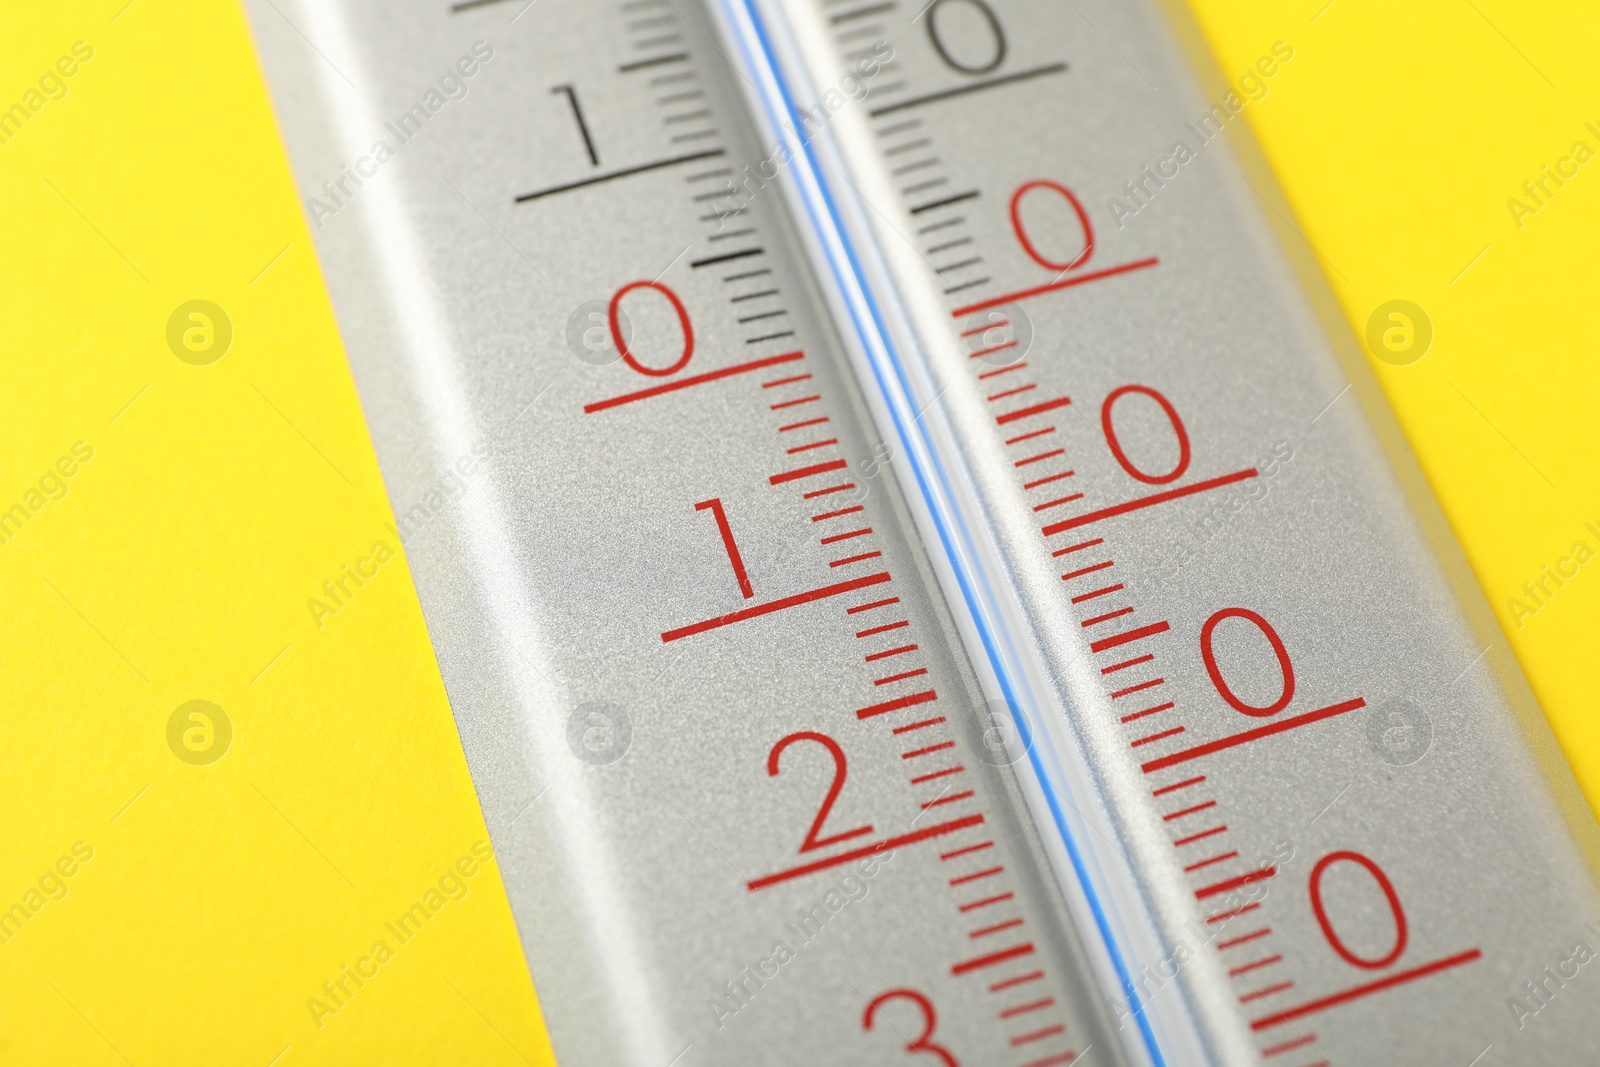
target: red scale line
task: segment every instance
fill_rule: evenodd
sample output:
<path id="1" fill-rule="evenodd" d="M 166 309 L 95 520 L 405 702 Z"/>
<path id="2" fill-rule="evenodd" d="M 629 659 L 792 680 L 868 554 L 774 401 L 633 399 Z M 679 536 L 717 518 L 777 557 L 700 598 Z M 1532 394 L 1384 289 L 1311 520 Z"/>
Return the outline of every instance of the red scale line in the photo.
<path id="1" fill-rule="evenodd" d="M 1226 832 L 1227 826 L 1223 825 L 1200 832 L 1175 840 L 1173 843 L 1175 847 L 1180 847 L 1211 836 Z"/>
<path id="2" fill-rule="evenodd" d="M 1096 538 L 1094 539 L 1060 549 L 1052 552 L 1052 557 L 1057 557 L 1104 543 L 1104 538 Z"/>
<path id="3" fill-rule="evenodd" d="M 1075 471 L 1069 470 L 1024 483 L 1022 487 L 1025 490 L 1030 490 L 1043 485 L 1075 475 Z"/>
<path id="4" fill-rule="evenodd" d="M 1084 628 L 1130 614 L 1135 610 L 1131 605 L 1123 608 L 1102 614 L 1080 622 L 1080 627 Z"/>
<path id="5" fill-rule="evenodd" d="M 1227 973 L 1230 978 L 1238 976 L 1260 968 L 1273 965 L 1282 961 L 1282 954 L 1276 954 L 1230 969 Z"/>
<path id="6" fill-rule="evenodd" d="M 1071 399 L 1067 397 L 1060 397 L 997 416 L 997 424 L 1003 426 L 1033 416 L 1062 408 L 1071 404 Z"/>
<path id="7" fill-rule="evenodd" d="M 1166 632 L 1170 630 L 1168 621 L 1161 621 L 1092 642 L 1090 648 L 1092 652 L 1098 653 Z"/>
<path id="8" fill-rule="evenodd" d="M 1182 725 L 1145 737 L 1130 742 L 1130 747 L 1136 748 L 1160 741 L 1186 731 Z"/>
<path id="9" fill-rule="evenodd" d="M 811 443 L 786 449 L 786 453 L 791 455 L 819 448 L 838 444 L 837 439 L 827 439 Z"/>
<path id="10" fill-rule="evenodd" d="M 880 686 L 928 674 L 928 668 L 919 668 L 913 670 L 889 676 L 874 681 L 874 686 Z"/>
<path id="11" fill-rule="evenodd" d="M 855 633 L 855 637 L 859 639 L 894 630 L 909 627 L 909 622 L 905 620 L 901 620 L 896 622 L 866 629 Z"/>
<path id="12" fill-rule="evenodd" d="M 1172 821 L 1194 813 L 1216 807 L 1218 803 L 1213 799 L 1199 804 L 1163 815 L 1163 821 Z"/>
<path id="13" fill-rule="evenodd" d="M 1064 454 L 1064 449 L 1057 449 L 1044 453 L 1040 454 L 1017 461 L 1013 465 L 1018 468 L 1033 464 L 1052 457 Z"/>
<path id="14" fill-rule="evenodd" d="M 819 543 L 823 545 L 831 544 L 861 536 L 872 534 L 874 532 L 871 527 L 858 529 L 841 534 L 834 535 L 820 539 Z"/>
<path id="15" fill-rule="evenodd" d="M 859 720 L 863 720 L 909 707 L 937 700 L 936 690 L 927 690 L 858 709 L 856 713 Z"/>
<path id="16" fill-rule="evenodd" d="M 1317 1039 L 1317 1034 L 1306 1034 L 1261 1050 L 1264 1059 L 1313 1044 Z"/>
<path id="17" fill-rule="evenodd" d="M 1158 678 L 1152 680 L 1119 690 L 1110 694 L 1111 699 L 1117 699 L 1156 686 L 1164 684 L 1165 678 Z"/>
<path id="18" fill-rule="evenodd" d="M 1004 866 L 996 866 L 981 871 L 951 879 L 949 883 L 952 887 L 1000 874 L 1004 871 Z"/>
<path id="19" fill-rule="evenodd" d="M 882 551 L 872 551 L 829 562 L 830 568 L 848 565 L 870 559 L 881 557 Z"/>
<path id="20" fill-rule="evenodd" d="M 1291 979 L 1270 986 L 1255 990 L 1247 994 L 1241 995 L 1238 999 L 1241 1004 L 1264 998 L 1293 987 L 1295 983 Z"/>
<path id="21" fill-rule="evenodd" d="M 1000 894 L 964 904 L 958 907 L 961 912 L 965 912 L 1011 900 L 1015 897 L 1011 891 Z"/>
<path id="22" fill-rule="evenodd" d="M 1160 261 L 1156 256 L 1099 270 L 1075 275 L 1066 279 L 990 298 L 954 310 L 952 314 L 955 319 L 964 318 L 976 312 L 1052 292 L 1132 271 L 1154 266 Z"/>
<path id="23" fill-rule="evenodd" d="M 944 777 L 964 772 L 964 766 L 957 765 L 948 768 L 915 777 L 909 780 L 911 785 L 921 784 Z M 947 858 L 947 854 L 941 854 L 941 860 Z M 973 849 L 980 848 L 985 846 L 972 846 Z"/>
<path id="24" fill-rule="evenodd" d="M 954 964 L 951 969 L 951 973 L 956 976 L 999 964 L 1010 960 L 1033 954 L 1035 949 L 1030 941 L 1009 948 Z"/>
<path id="25" fill-rule="evenodd" d="M 1020 361 L 1020 362 L 982 373 L 977 376 L 978 380 L 984 380 L 1028 367 L 1029 365 L 1027 361 Z"/>
<path id="26" fill-rule="evenodd" d="M 1203 900 L 1229 892 L 1247 885 L 1274 877 L 1278 873 L 1275 867 L 1271 865 L 1207 886 L 1195 891 L 1196 900 Z"/>
<path id="27" fill-rule="evenodd" d="M 946 722 L 946 717 L 939 716 L 894 728 L 891 732 L 896 735 L 926 728 Z"/>
<path id="28" fill-rule="evenodd" d="M 777 485 L 847 468 L 849 463 L 842 458 L 812 465 L 770 476 L 768 481 L 772 485 Z"/>
<path id="29" fill-rule="evenodd" d="M 1083 493 L 1075 493 L 1068 496 L 1060 498 L 1034 506 L 1032 510 L 1037 513 L 1046 510 L 1082 499 Z"/>
<path id="30" fill-rule="evenodd" d="M 1020 435 L 1006 440 L 1005 445 L 1010 446 L 1028 440 L 1053 433 L 1057 431 L 1056 426 L 1049 426 L 1044 428 Z"/>
<path id="31" fill-rule="evenodd" d="M 796 361 L 802 358 L 804 353 L 798 351 L 738 364 L 717 370 L 683 378 L 661 385 L 587 404 L 583 409 L 586 414 L 593 413 L 729 377 L 784 363 Z"/>
<path id="32" fill-rule="evenodd" d="M 815 522 L 860 512 L 864 510 L 864 506 L 860 505 L 857 505 L 813 516 L 811 521 Z"/>
<path id="33" fill-rule="evenodd" d="M 974 939 L 1017 927 L 1022 926 L 1024 921 L 1022 918 L 1016 918 L 967 932 L 969 939 Z"/>
<path id="34" fill-rule="evenodd" d="M 918 650 L 918 645 L 912 644 L 911 645 L 903 646 L 877 653 L 867 655 L 863 658 L 867 662 L 871 662 L 901 654 Z"/>
<path id="35" fill-rule="evenodd" d="M 946 804 L 953 803 L 972 798 L 976 794 L 972 789 L 939 797 L 933 800 L 921 804 L 921 810 L 926 811 Z"/>
<path id="36" fill-rule="evenodd" d="M 1123 590 L 1124 586 L 1120 583 L 1085 594 L 1081 594 L 1070 599 L 1072 604 L 1077 604 L 1091 600 L 1099 597 L 1105 595 Z"/>
<path id="37" fill-rule="evenodd" d="M 1057 1023 L 1056 1025 L 1014 1037 L 1010 1041 L 1011 1046 L 1016 1047 L 1036 1041 L 1045 1039 L 1065 1032 L 1065 1026 Z"/>
<path id="38" fill-rule="evenodd" d="M 778 427 L 778 432 L 788 432 L 797 429 L 825 423 L 830 421 L 828 415 L 800 422 L 786 425 Z"/>
<path id="39" fill-rule="evenodd" d="M 1068 1051 L 1063 1053 L 1036 1060 L 1030 1061 L 1021 1067 L 1063 1067 L 1076 1061 L 1077 1057 L 1077 1052 Z"/>
<path id="40" fill-rule="evenodd" d="M 813 395 L 788 401 L 776 403 L 769 406 L 770 410 L 776 411 L 817 401 L 821 399 L 820 395 Z"/>
<path id="41" fill-rule="evenodd" d="M 1172 709 L 1176 705 L 1172 702 L 1168 702 L 1122 717 L 1119 721 L 1124 724 L 1164 711 Z M 1204 781 L 1203 776 L 1192 781 Z"/>
<path id="42" fill-rule="evenodd" d="M 1215 946 L 1219 951 L 1252 941 L 1268 935 L 1272 932 L 1272 927 L 1265 927 L 1261 929 L 1220 942 Z"/>
<path id="43" fill-rule="evenodd" d="M 900 602 L 900 598 L 895 597 L 879 600 L 847 609 L 847 614 L 854 614 L 879 607 L 895 604 Z"/>
<path id="44" fill-rule="evenodd" d="M 995 993 L 1034 981 L 1041 980 L 1044 976 L 1042 971 L 1035 971 L 1027 974 L 1004 980 L 991 984 L 988 988 L 989 992 Z"/>
<path id="45" fill-rule="evenodd" d="M 754 891 L 782 882 L 848 863 L 864 857 L 952 833 L 984 822 L 983 814 L 974 814 L 945 823 L 937 824 L 842 853 L 752 880 L 746 884 L 749 890 Z"/>
<path id="46" fill-rule="evenodd" d="M 1410 969 L 1293 1007 L 1279 1011 L 1251 1022 L 1252 1030 L 1259 1031 L 1311 1014 L 1322 1011 L 1420 979 L 1482 958 L 1481 950 L 1474 948 L 1458 954 Z"/>
<path id="47" fill-rule="evenodd" d="M 1025 392 L 1038 388 L 1036 383 L 1030 383 L 1025 385 L 1013 388 L 987 397 L 988 402 L 992 402 Z"/>
<path id="48" fill-rule="evenodd" d="M 1119 662 L 1101 669 L 1102 675 L 1107 675 L 1148 662 L 1152 662 L 1155 658 L 1153 654 L 1145 654 L 1129 660 Z M 1123 722 L 1129 721 L 1124 717 Z"/>
<path id="49" fill-rule="evenodd" d="M 999 1011 L 999 1017 L 1003 1019 L 1010 1018 L 1033 1011 L 1053 1006 L 1056 1002 L 1052 996 Z"/>
<path id="50" fill-rule="evenodd" d="M 808 500 L 838 492 L 845 491 L 856 488 L 855 483 L 845 483 L 843 484 L 809 492 L 803 495 L 803 499 Z"/>

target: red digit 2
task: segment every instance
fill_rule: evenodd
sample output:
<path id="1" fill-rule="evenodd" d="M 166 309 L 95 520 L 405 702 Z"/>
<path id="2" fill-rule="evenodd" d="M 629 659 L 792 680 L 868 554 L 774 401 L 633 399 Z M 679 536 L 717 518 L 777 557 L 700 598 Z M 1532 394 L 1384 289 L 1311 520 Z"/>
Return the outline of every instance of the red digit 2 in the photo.
<path id="1" fill-rule="evenodd" d="M 835 767 L 833 781 L 799 850 L 802 853 L 871 833 L 873 828 L 870 824 L 825 837 L 820 836 L 824 824 L 843 787 L 847 773 L 845 756 L 839 744 L 831 737 L 814 731 L 801 731 L 784 737 L 772 747 L 767 763 L 769 776 L 775 777 L 780 773 L 779 763 L 782 752 L 791 745 L 801 741 L 810 741 L 822 745 L 832 757 Z"/>

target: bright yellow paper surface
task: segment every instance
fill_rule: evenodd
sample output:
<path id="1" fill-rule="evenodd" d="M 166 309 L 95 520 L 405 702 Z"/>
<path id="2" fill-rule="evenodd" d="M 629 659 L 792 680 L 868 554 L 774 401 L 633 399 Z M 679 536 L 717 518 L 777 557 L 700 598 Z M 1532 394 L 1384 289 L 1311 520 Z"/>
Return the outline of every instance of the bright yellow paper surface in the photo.
<path id="1" fill-rule="evenodd" d="M 1426 356 L 1403 367 L 1370 360 L 1592 807 L 1600 811 L 1600 405 L 1600 353 L 1596 325 L 1600 196 L 1600 7 L 1575 0 L 1530 4 L 1504 0 L 1295 0 L 1190 0 L 1225 75 L 1235 81 L 1280 39 L 1296 53 L 1270 80 L 1268 95 L 1244 109 L 1358 337 L 1379 305 L 1401 298 L 1424 308 L 1435 334 Z M 1579 141 L 1595 156 L 1580 165 L 1572 153 Z"/>
<path id="2" fill-rule="evenodd" d="M 241 11 L 227 0 L 86 0 L 9 10 L 0 39 L 0 109 L 0 172 L 6 219 L 0 294 L 0 548 L 1 808 L 0 903 L 0 1063 L 98 1065 L 553 1063 L 526 965 L 487 837 L 409 575 L 389 523 L 389 507 Z M 168 316 L 195 298 L 221 306 L 234 334 L 223 357 L 202 349 L 181 360 L 168 345 Z M 220 760 L 197 764 L 220 750 L 221 722 L 185 719 L 169 746 L 168 718 L 193 699 L 221 707 L 233 734 Z M 316 624 L 306 602 L 343 578 L 342 607 Z"/>

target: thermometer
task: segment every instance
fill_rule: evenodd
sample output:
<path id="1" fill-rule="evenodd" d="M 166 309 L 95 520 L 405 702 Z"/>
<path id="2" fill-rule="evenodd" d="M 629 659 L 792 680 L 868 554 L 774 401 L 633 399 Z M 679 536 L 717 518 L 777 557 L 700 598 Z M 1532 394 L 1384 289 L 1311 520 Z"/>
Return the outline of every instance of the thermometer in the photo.
<path id="1" fill-rule="evenodd" d="M 564 1063 L 931 1062 L 942 1064 L 1472 1062 L 1474 1055 L 1569 1063 L 1585 1045 L 1583 985 L 1560 970 L 1600 918 L 1590 866 L 1594 826 L 1367 379 L 1239 133 L 1249 100 L 1295 62 L 1289 41 L 1226 86 L 1200 80 L 1177 13 L 1140 4 L 707 0 L 252 3 L 251 18 L 422 602 L 557 1054 Z"/>

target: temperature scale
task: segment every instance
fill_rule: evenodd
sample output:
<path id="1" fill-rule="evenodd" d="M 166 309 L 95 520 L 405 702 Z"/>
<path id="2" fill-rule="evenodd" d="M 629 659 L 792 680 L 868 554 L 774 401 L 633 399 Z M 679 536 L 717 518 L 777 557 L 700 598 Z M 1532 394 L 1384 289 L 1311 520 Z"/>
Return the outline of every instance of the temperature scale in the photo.
<path id="1" fill-rule="evenodd" d="M 1210 77 L 1182 12 L 1142 3 L 1055 5 L 1037 0 L 696 0 L 251 3 L 251 18 L 451 700 L 558 1056 L 563 1063 L 1258 1064 L 1580 1062 L 1595 1000 L 1577 969 L 1595 947 L 1594 824 L 1318 276 L 1241 129 L 1251 95 L 1295 60 L 1285 41 L 1231 83 Z"/>

